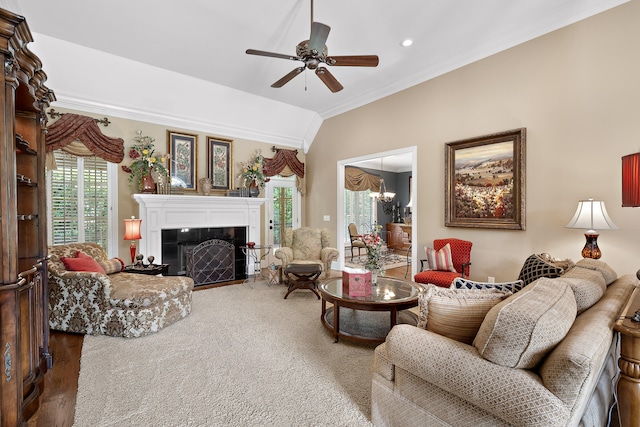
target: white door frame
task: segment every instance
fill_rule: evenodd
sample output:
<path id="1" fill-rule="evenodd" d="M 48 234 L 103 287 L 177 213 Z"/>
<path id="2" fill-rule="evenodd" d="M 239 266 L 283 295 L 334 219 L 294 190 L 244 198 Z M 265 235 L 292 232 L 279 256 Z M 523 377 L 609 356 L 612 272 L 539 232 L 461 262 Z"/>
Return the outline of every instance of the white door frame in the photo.
<path id="1" fill-rule="evenodd" d="M 265 204 L 264 231 L 265 245 L 274 245 L 272 224 L 274 212 L 273 211 L 273 187 L 282 187 L 293 188 L 292 207 L 292 229 L 300 228 L 301 224 L 301 196 L 296 186 L 297 182 L 295 176 L 285 178 L 278 176 L 273 176 L 265 185 L 264 193 L 267 200 Z M 269 265 L 276 260 L 274 256 L 275 247 L 274 247 L 267 258 L 266 265 Z"/>
<path id="2" fill-rule="evenodd" d="M 401 154 L 411 154 L 412 158 L 412 179 L 411 192 L 408 199 L 412 201 L 412 218 L 418 218 L 419 201 L 416 196 L 419 183 L 417 163 L 417 146 L 411 146 L 394 150 L 375 153 L 358 157 L 341 160 L 337 162 L 337 237 L 339 256 L 337 263 L 337 268 L 331 267 L 340 270 L 344 269 L 345 251 L 344 245 L 345 235 L 344 201 L 345 193 L 344 188 L 345 170 L 345 166 L 362 161 Z M 417 230 L 418 226 L 417 222 L 413 222 L 411 239 L 412 243 L 411 264 L 411 279 L 416 272 L 417 236 Z"/>

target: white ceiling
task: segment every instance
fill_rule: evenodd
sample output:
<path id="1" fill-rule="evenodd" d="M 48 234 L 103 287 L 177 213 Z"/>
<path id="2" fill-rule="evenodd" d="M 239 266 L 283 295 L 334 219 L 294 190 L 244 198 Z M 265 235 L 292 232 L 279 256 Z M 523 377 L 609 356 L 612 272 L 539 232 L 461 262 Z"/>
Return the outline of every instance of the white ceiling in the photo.
<path id="1" fill-rule="evenodd" d="M 355 108 L 618 5 L 627 0 L 397 0 L 315 0 L 315 19 L 332 27 L 327 42 L 329 54 L 338 55 L 378 54 L 380 60 L 379 67 L 331 67 L 330 71 L 344 85 L 344 90 L 333 95 L 313 73 L 307 70 L 280 89 L 270 88 L 271 84 L 301 64 L 297 61 L 246 55 L 247 48 L 294 55 L 296 44 L 308 38 L 310 30 L 310 0 L 180 0 L 111 0 L 105 1 L 69 0 L 3 0 L 0 4 L 26 17 L 32 32 L 105 52 L 315 112 L 324 119 Z M 399 45 L 405 37 L 415 40 L 410 48 Z"/>

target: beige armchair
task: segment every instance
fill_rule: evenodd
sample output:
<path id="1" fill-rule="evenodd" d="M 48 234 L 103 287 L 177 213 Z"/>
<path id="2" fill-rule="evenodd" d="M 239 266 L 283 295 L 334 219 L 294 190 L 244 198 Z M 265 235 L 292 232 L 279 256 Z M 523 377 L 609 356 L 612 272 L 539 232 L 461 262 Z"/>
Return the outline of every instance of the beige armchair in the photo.
<path id="1" fill-rule="evenodd" d="M 289 229 L 285 230 L 283 242 L 283 247 L 279 248 L 275 251 L 275 256 L 282 261 L 283 268 L 290 264 L 319 264 L 324 273 L 323 277 L 328 278 L 330 274 L 331 266 L 332 261 L 337 259 L 339 255 L 338 249 L 330 247 L 330 232 L 326 229 L 316 229 L 303 227 L 295 230 Z"/>

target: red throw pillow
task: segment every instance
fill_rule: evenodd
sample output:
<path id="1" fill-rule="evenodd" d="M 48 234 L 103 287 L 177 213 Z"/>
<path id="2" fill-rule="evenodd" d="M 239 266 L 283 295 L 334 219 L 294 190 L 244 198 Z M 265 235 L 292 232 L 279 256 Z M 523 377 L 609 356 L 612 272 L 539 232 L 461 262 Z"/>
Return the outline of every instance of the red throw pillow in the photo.
<path id="1" fill-rule="evenodd" d="M 63 263 L 68 271 L 98 272 L 96 273 L 106 274 L 104 270 L 95 259 L 77 250 L 76 258 L 66 257 L 62 257 L 60 258 Z"/>

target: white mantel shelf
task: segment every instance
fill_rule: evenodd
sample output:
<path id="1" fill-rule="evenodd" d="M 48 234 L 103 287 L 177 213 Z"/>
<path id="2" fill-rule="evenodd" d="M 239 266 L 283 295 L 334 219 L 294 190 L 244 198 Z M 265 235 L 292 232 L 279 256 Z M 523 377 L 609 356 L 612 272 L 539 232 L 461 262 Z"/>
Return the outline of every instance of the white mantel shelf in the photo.
<path id="1" fill-rule="evenodd" d="M 139 242 L 138 251 L 146 256 L 154 255 L 158 263 L 162 263 L 162 229 L 234 227 L 248 227 L 247 240 L 255 242 L 259 245 L 261 240 L 261 224 L 260 215 L 261 206 L 266 202 L 265 198 L 230 197 L 191 195 L 134 194 L 133 197 L 139 205 L 139 218 L 142 219 L 141 228 L 142 238 Z"/>

